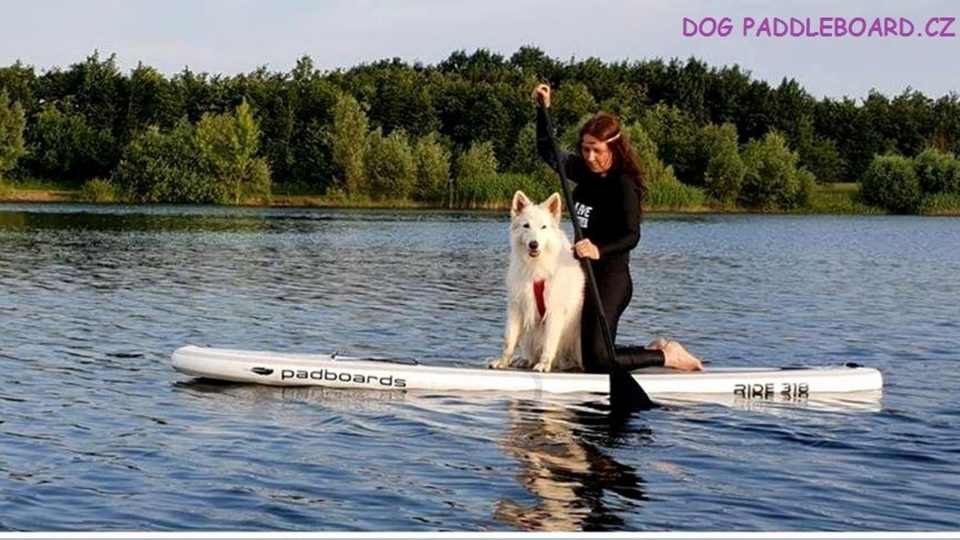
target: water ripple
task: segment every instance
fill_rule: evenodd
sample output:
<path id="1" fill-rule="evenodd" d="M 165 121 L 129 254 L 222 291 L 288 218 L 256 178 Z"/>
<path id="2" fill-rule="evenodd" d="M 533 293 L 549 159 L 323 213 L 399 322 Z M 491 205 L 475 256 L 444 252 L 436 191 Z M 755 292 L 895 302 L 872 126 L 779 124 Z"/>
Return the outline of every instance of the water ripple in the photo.
<path id="1" fill-rule="evenodd" d="M 950 398 L 960 381 L 955 367 L 960 283 L 960 220 L 911 218 L 759 216 L 650 217 L 640 251 L 634 253 L 635 298 L 621 324 L 621 342 L 643 342 L 659 334 L 679 338 L 715 365 L 864 363 L 882 368 L 887 385 L 881 406 L 863 407 L 854 402 L 691 404 L 678 402 L 611 426 L 602 400 L 487 394 L 363 392 L 315 388 L 273 388 L 192 380 L 169 369 L 169 353 L 184 343 L 415 358 L 435 364 L 474 365 L 498 353 L 504 315 L 506 230 L 504 213 L 418 212 L 43 205 L 0 205 L 0 362 L 6 373 L 0 389 L 0 530 L 226 530 L 599 531 L 622 530 L 953 530 L 960 527 L 955 511 L 960 415 Z"/>

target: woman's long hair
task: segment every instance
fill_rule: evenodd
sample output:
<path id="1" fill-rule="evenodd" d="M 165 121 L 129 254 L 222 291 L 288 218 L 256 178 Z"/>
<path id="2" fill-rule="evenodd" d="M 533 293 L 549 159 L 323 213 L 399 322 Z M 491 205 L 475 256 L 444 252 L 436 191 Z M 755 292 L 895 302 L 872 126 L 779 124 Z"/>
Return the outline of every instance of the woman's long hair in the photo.
<path id="1" fill-rule="evenodd" d="M 580 142 L 585 135 L 590 135 L 600 141 L 604 141 L 612 152 L 614 159 L 613 166 L 619 165 L 625 174 L 632 176 L 635 180 L 640 191 L 641 201 L 646 200 L 647 192 L 647 184 L 646 175 L 639 165 L 627 138 L 617 117 L 606 113 L 598 113 L 585 123 L 578 134 Z"/>

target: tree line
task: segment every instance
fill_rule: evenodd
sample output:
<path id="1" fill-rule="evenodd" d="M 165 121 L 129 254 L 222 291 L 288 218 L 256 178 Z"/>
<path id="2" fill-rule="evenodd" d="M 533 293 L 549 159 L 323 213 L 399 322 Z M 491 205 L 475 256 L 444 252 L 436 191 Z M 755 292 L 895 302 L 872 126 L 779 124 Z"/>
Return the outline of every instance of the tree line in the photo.
<path id="1" fill-rule="evenodd" d="M 185 70 L 169 77 L 142 63 L 124 75 L 112 55 L 103 59 L 98 52 L 65 69 L 36 70 L 19 62 L 0 69 L 0 175 L 11 179 L 38 178 L 80 184 L 92 180 L 91 191 L 119 189 L 127 199 L 148 202 L 201 202 L 234 203 L 268 198 L 271 192 L 326 194 L 333 197 L 410 199 L 459 207 L 481 206 L 508 197 L 518 186 L 535 194 L 548 192 L 555 181 L 537 158 L 530 90 L 537 81 L 548 81 L 555 87 L 553 115 L 563 141 L 572 145 L 579 123 L 601 109 L 620 116 L 653 185 L 651 196 L 659 202 L 701 200 L 714 204 L 736 204 L 754 208 L 789 208 L 804 205 L 815 182 L 864 181 L 864 199 L 893 211 L 914 211 L 925 194 L 960 193 L 955 154 L 960 148 L 960 104 L 956 93 L 934 99 L 908 88 L 892 99 L 872 90 L 865 98 L 814 98 L 793 78 L 773 86 L 737 66 L 714 68 L 697 59 L 607 63 L 594 58 L 560 61 L 533 47 L 523 47 L 508 58 L 485 50 L 455 52 L 434 66 L 388 59 L 343 70 L 322 71 L 305 55 L 288 74 L 261 69 L 229 77 Z M 909 162 L 913 176 L 891 162 L 895 157 Z"/>

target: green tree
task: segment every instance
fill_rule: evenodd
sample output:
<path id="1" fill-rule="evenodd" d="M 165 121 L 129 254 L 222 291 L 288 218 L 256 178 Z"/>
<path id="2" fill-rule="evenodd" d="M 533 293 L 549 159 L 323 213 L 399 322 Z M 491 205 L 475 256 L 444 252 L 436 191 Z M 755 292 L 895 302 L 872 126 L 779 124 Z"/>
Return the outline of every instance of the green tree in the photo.
<path id="1" fill-rule="evenodd" d="M 733 124 L 727 123 L 720 126 L 710 124 L 701 129 L 698 138 L 698 146 L 706 158 L 703 186 L 708 195 L 715 200 L 724 203 L 730 203 L 736 200 L 739 193 L 744 174 L 744 165 L 738 151 L 738 138 L 736 128 Z"/>
<path id="2" fill-rule="evenodd" d="M 442 72 L 458 75 L 469 81 L 496 84 L 510 79 L 512 71 L 501 54 L 494 53 L 486 49 L 478 49 L 473 53 L 468 55 L 463 51 L 454 51 L 447 60 L 441 62 L 438 68 Z"/>
<path id="3" fill-rule="evenodd" d="M 381 126 L 385 132 L 391 133 L 395 130 L 401 129 L 414 136 L 424 135 L 439 128 L 439 121 L 434 110 L 432 97 L 429 92 L 424 76 L 395 59 L 377 70 L 374 83 L 375 91 L 371 101 L 369 116 L 371 121 Z"/>
<path id="4" fill-rule="evenodd" d="M 123 79 L 116 62 L 116 54 L 111 54 L 105 61 L 100 59 L 99 52 L 95 51 L 92 55 L 86 58 L 84 62 L 72 65 L 67 73 L 67 89 L 69 94 L 75 97 L 74 102 L 76 109 L 93 129 L 107 133 L 112 137 L 117 123 L 120 118 L 118 107 L 122 90 Z"/>
<path id="5" fill-rule="evenodd" d="M 168 202 L 173 203 L 222 203 L 227 201 L 229 196 L 225 184 L 210 181 L 203 173 L 194 127 L 184 119 L 172 131 L 164 132 L 155 126 L 138 133 L 124 151 L 118 170 L 117 181 L 119 187 L 132 201 L 148 203 Z"/>
<path id="6" fill-rule="evenodd" d="M 320 76 L 309 57 L 305 56 L 300 59 L 290 75 L 290 81 L 286 88 L 288 105 L 283 114 L 284 128 L 275 135 L 264 134 L 265 153 L 275 171 L 275 178 L 281 179 L 284 184 L 293 185 L 316 192 L 324 192 L 328 188 L 335 174 L 330 141 L 327 128 L 332 122 L 332 112 L 339 94 L 337 87 L 329 80 Z"/>
<path id="7" fill-rule="evenodd" d="M 178 119 L 180 106 L 172 84 L 160 73 L 156 69 L 144 65 L 140 63 L 132 72 L 125 85 L 126 91 L 126 104 L 124 116 L 124 130 L 120 137 L 121 144 L 125 144 L 135 132 L 139 131 L 150 125 L 157 125 L 164 129 L 172 127 Z"/>
<path id="8" fill-rule="evenodd" d="M 67 105 L 55 103 L 47 104 L 27 127 L 27 137 L 29 154 L 25 160 L 30 171 L 37 176 L 73 181 L 103 176 L 103 172 L 109 170 L 114 164 L 112 156 L 116 151 L 112 148 L 114 140 L 108 132 L 96 129 L 89 125 L 85 116 L 74 111 Z"/>
<path id="9" fill-rule="evenodd" d="M 416 186 L 414 192 L 414 198 L 421 200 L 435 202 L 441 201 L 446 197 L 450 175 L 450 163 L 451 157 L 450 153 L 439 141 L 436 133 L 431 133 L 418 140 L 414 149 L 414 157 L 416 165 Z"/>
<path id="10" fill-rule="evenodd" d="M 801 165 L 812 172 L 817 180 L 821 182 L 839 182 L 844 180 L 844 172 L 847 168 L 834 140 L 830 139 L 816 138 L 811 144 L 806 153 L 801 155 Z"/>
<path id="11" fill-rule="evenodd" d="M 639 165 L 646 176 L 647 183 L 651 185 L 657 183 L 673 183 L 678 182 L 671 166 L 665 165 L 658 155 L 658 149 L 656 144 L 641 124 L 637 122 L 625 127 L 624 131 L 637 159 Z"/>
<path id="12" fill-rule="evenodd" d="M 683 184 L 675 177 L 673 167 L 665 164 L 658 156 L 657 145 L 644 129 L 640 123 L 636 122 L 624 128 L 627 142 L 631 145 L 639 165 L 645 176 L 646 190 L 644 194 L 644 202 L 660 208 L 674 208 L 684 206 L 698 206 L 703 204 L 703 194 L 702 190 Z"/>
<path id="13" fill-rule="evenodd" d="M 495 199 L 501 194 L 502 190 L 498 183 L 497 170 L 498 164 L 491 141 L 472 143 L 469 149 L 459 155 L 456 161 L 456 181 L 454 187 L 453 200 L 449 202 L 451 206 L 472 207 L 479 203 L 488 202 Z"/>
<path id="14" fill-rule="evenodd" d="M 416 181 L 416 161 L 406 133 L 402 130 L 397 130 L 384 137 L 379 128 L 369 134 L 369 142 L 365 164 L 365 168 L 369 177 L 369 193 L 373 199 L 394 198 L 404 199 L 410 197 L 413 193 Z"/>
<path id="15" fill-rule="evenodd" d="M 921 152 L 930 136 L 936 130 L 938 120 L 933 117 L 933 102 L 921 93 L 910 88 L 906 88 L 902 93 L 891 100 L 887 112 L 889 131 L 885 138 L 889 140 L 898 153 L 905 156 L 914 156 Z"/>
<path id="16" fill-rule="evenodd" d="M 812 117 L 815 101 L 800 85 L 796 80 L 784 78 L 779 86 L 771 92 L 772 108 L 772 127 L 785 136 L 788 146 L 797 149 L 802 158 L 812 143 L 813 131 L 813 121 Z"/>
<path id="17" fill-rule="evenodd" d="M 24 140 L 25 117 L 23 107 L 17 102 L 11 102 L 6 90 L 0 90 L 0 180 L 5 173 L 15 167 L 19 158 L 25 153 Z"/>
<path id="18" fill-rule="evenodd" d="M 512 155 L 509 161 L 511 165 L 509 171 L 522 174 L 536 174 L 540 169 L 543 163 L 538 154 L 535 127 L 532 122 L 528 122 L 520 131 L 517 135 L 517 141 L 514 145 Z"/>
<path id="19" fill-rule="evenodd" d="M 539 48 L 528 46 L 523 46 L 515 53 L 511 57 L 509 61 L 510 65 L 521 71 L 521 73 L 532 78 L 536 81 L 552 80 L 556 80 L 557 74 L 561 72 L 563 68 L 559 62 L 549 57 Z"/>
<path id="20" fill-rule="evenodd" d="M 497 86 L 484 82 L 471 82 L 456 77 L 446 81 L 438 88 L 439 94 L 436 99 L 437 112 L 441 123 L 441 134 L 449 138 L 457 149 L 467 148 L 476 141 L 496 141 L 502 156 L 506 154 L 506 145 L 512 140 L 510 127 L 511 121 L 510 112 L 502 99 L 502 93 Z"/>
<path id="21" fill-rule="evenodd" d="M 849 181 L 860 180 L 875 155 L 892 149 L 893 142 L 885 139 L 881 134 L 891 130 L 885 126 L 888 122 L 888 106 L 886 98 L 872 92 L 865 101 L 862 107 L 858 107 L 855 100 L 848 98 L 838 101 L 826 99 L 815 108 L 814 127 L 818 137 L 836 141 L 837 148 L 845 166 L 842 177 Z"/>
<path id="22" fill-rule="evenodd" d="M 576 126 L 577 130 L 581 124 L 578 120 L 596 113 L 598 108 L 597 103 L 585 84 L 581 82 L 569 82 L 555 89 L 552 101 L 552 115 L 555 120 L 558 129 L 562 130 Z"/>
<path id="23" fill-rule="evenodd" d="M 558 143 L 562 148 L 566 148 L 573 152 L 579 152 L 580 130 L 590 119 L 594 115 L 590 114 L 586 114 L 577 121 L 569 124 L 564 130 L 560 130 L 558 137 Z M 534 136 L 533 143 L 536 144 L 535 131 L 533 131 Z"/>
<path id="24" fill-rule="evenodd" d="M 707 64 L 694 58 L 689 58 L 686 63 L 679 71 L 679 76 L 676 80 L 676 100 L 673 104 L 682 110 L 698 125 L 707 122 L 708 114 L 705 101 L 707 84 L 710 75 Z"/>
<path id="25" fill-rule="evenodd" d="M 656 144 L 660 158 L 667 164 L 673 166 L 677 178 L 685 183 L 696 184 L 702 179 L 702 171 L 698 174 L 698 168 L 696 160 L 696 141 L 697 128 L 691 117 L 680 108 L 658 105 L 645 112 L 640 121 L 644 129 Z"/>
<path id="26" fill-rule="evenodd" d="M 960 163 L 952 153 L 942 151 L 932 148 L 928 148 L 915 157 L 913 161 L 920 187 L 923 193 L 960 193 Z"/>
<path id="27" fill-rule="evenodd" d="M 306 140 L 308 134 L 298 132 L 299 125 L 297 121 L 300 92 L 302 81 L 291 81 L 289 74 L 269 72 L 264 65 L 253 71 L 230 78 L 225 83 L 224 112 L 233 112 L 244 100 L 255 110 L 260 132 L 259 155 L 269 160 L 272 175 L 275 171 L 286 184 L 293 184 L 290 170 L 294 167 L 295 141 L 300 142 L 299 136 Z M 305 70 L 309 66 L 299 65 L 299 69 Z"/>
<path id="28" fill-rule="evenodd" d="M 269 196 L 270 186 L 269 170 L 264 159 L 256 157 L 259 147 L 259 125 L 253 115 L 250 105 L 244 100 L 236 109 L 233 115 L 225 114 L 216 115 L 205 114 L 198 123 L 196 129 L 196 142 L 202 166 L 211 183 L 223 183 L 232 197 L 234 204 L 239 204 L 245 195 L 257 197 Z"/>
<path id="29" fill-rule="evenodd" d="M 946 151 L 951 151 L 956 154 L 960 154 L 960 95 L 954 93 L 937 99 L 932 106 L 932 113 L 934 120 L 931 133 L 927 134 L 927 145 Z"/>
<path id="30" fill-rule="evenodd" d="M 23 108 L 26 116 L 31 117 L 39 107 L 38 98 L 39 82 L 33 67 L 24 65 L 21 61 L 17 60 L 13 65 L 6 67 L 0 67 L 0 91 L 6 90 L 9 99 L 13 102 L 19 102 Z"/>
<path id="31" fill-rule="evenodd" d="M 295 130 L 296 136 L 291 139 L 289 161 L 281 160 L 281 164 L 285 165 L 285 184 L 295 186 L 315 192 L 324 192 L 331 184 L 333 173 L 332 151 L 329 139 L 327 125 L 316 120 L 303 125 L 298 125 Z M 271 164 L 276 163 L 273 158 Z"/>
<path id="32" fill-rule="evenodd" d="M 918 210 L 921 200 L 921 194 L 920 183 L 913 163 L 908 159 L 898 155 L 889 154 L 881 156 L 876 156 L 864 175 L 861 184 L 861 195 L 866 203 L 876 205 L 895 213 L 914 213 Z"/>
<path id="33" fill-rule="evenodd" d="M 809 173 L 797 169 L 798 155 L 787 147 L 785 138 L 777 132 L 771 132 L 758 141 L 753 139 L 745 145 L 742 156 L 745 171 L 739 199 L 745 206 L 764 209 L 775 208 L 789 209 L 807 204 L 813 179 Z"/>
<path id="34" fill-rule="evenodd" d="M 355 196 L 365 191 L 367 179 L 364 163 L 364 158 L 367 152 L 369 130 L 367 117 L 357 100 L 349 95 L 343 94 L 337 100 L 334 106 L 331 134 L 332 144 L 332 158 L 340 176 L 339 185 L 346 190 L 348 195 Z"/>
<path id="35" fill-rule="evenodd" d="M 61 165 L 62 177 L 73 180 L 97 177 L 107 177 L 116 166 L 123 146 L 118 143 L 117 135 L 124 120 L 122 102 L 124 79 L 117 66 L 115 55 L 111 55 L 103 61 L 96 51 L 81 63 L 73 64 L 65 71 L 54 69 L 41 76 L 39 83 L 42 93 L 40 97 L 46 106 L 56 107 L 69 117 L 76 115 L 80 119 L 71 119 L 71 125 L 86 127 L 72 132 L 72 136 L 83 136 L 77 142 L 75 157 L 70 168 Z M 28 128 L 28 146 L 32 151 L 36 141 L 29 135 L 32 131 Z M 40 151 L 50 150 L 43 147 Z"/>
<path id="36" fill-rule="evenodd" d="M 457 179 L 487 177 L 497 173 L 498 162 L 495 156 L 492 143 L 487 141 L 472 144 L 468 150 L 460 155 L 457 160 Z"/>
<path id="37" fill-rule="evenodd" d="M 717 124 L 730 123 L 738 125 L 741 137 L 744 135 L 743 130 L 746 126 L 739 123 L 750 105 L 745 103 L 748 97 L 751 83 L 749 73 L 742 71 L 738 65 L 724 67 L 713 72 L 712 76 L 708 78 L 705 90 L 705 104 L 710 122 Z"/>
<path id="38" fill-rule="evenodd" d="M 177 117 L 184 116 L 190 121 L 197 122 L 205 112 L 222 112 L 221 106 L 222 96 L 222 85 L 219 77 L 212 78 L 206 73 L 196 73 L 186 68 L 171 78 L 172 89 L 180 106 Z"/>
<path id="39" fill-rule="evenodd" d="M 630 82 L 622 82 L 616 85 L 612 95 L 603 99 L 599 104 L 599 110 L 618 116 L 623 124 L 629 124 L 639 119 L 642 111 L 650 105 L 646 87 L 641 84 Z"/>
<path id="40" fill-rule="evenodd" d="M 736 124 L 739 145 L 762 137 L 773 128 L 784 134 L 788 146 L 799 154 L 799 164 L 824 181 L 861 179 L 875 155 L 893 150 L 910 157 L 929 147 L 960 153 L 960 96 L 950 95 L 935 100 L 911 89 L 890 98 L 873 91 L 864 97 L 814 100 L 795 80 L 787 79 L 772 87 L 737 66 L 713 68 L 698 59 L 607 63 L 595 58 L 559 61 L 532 47 L 523 47 L 507 59 L 488 50 L 456 51 L 438 65 L 408 64 L 394 57 L 345 70 L 319 71 L 308 56 L 301 57 L 290 73 L 272 72 L 265 67 L 231 76 L 184 71 L 168 79 L 143 63 L 126 75 L 119 72 L 114 56 L 95 53 L 76 64 L 39 73 L 20 63 L 0 68 L 0 88 L 23 107 L 26 120 L 24 142 L 27 152 L 11 173 L 75 181 L 111 175 L 127 142 L 153 124 L 164 134 L 182 117 L 196 123 L 205 115 L 232 113 L 244 100 L 257 111 L 260 131 L 260 150 L 280 184 L 317 191 L 335 185 L 362 193 L 366 176 L 362 168 L 367 133 L 378 126 L 387 134 L 401 128 L 414 139 L 436 131 L 453 153 L 462 153 L 476 142 L 492 141 L 499 169 L 542 177 L 547 170 L 530 158 L 530 88 L 540 80 L 556 87 L 555 117 L 568 132 L 586 115 L 602 110 L 619 115 L 625 126 L 641 120 L 663 160 L 683 182 L 703 186 L 710 157 L 697 152 L 696 135 L 702 125 Z M 350 115 L 370 118 L 350 136 L 336 137 L 335 132 Z M 363 104 L 347 114 L 336 102 L 342 93 Z"/>

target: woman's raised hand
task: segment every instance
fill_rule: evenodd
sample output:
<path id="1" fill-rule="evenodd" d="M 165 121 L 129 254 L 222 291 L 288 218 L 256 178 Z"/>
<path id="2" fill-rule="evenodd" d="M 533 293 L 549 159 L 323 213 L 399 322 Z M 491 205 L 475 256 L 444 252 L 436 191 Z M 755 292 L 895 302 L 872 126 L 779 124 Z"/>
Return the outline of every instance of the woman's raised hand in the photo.
<path id="1" fill-rule="evenodd" d="M 551 89 L 549 85 L 545 83 L 540 83 L 534 87 L 531 97 L 535 104 L 542 101 L 544 107 L 549 108 L 551 105 Z"/>

